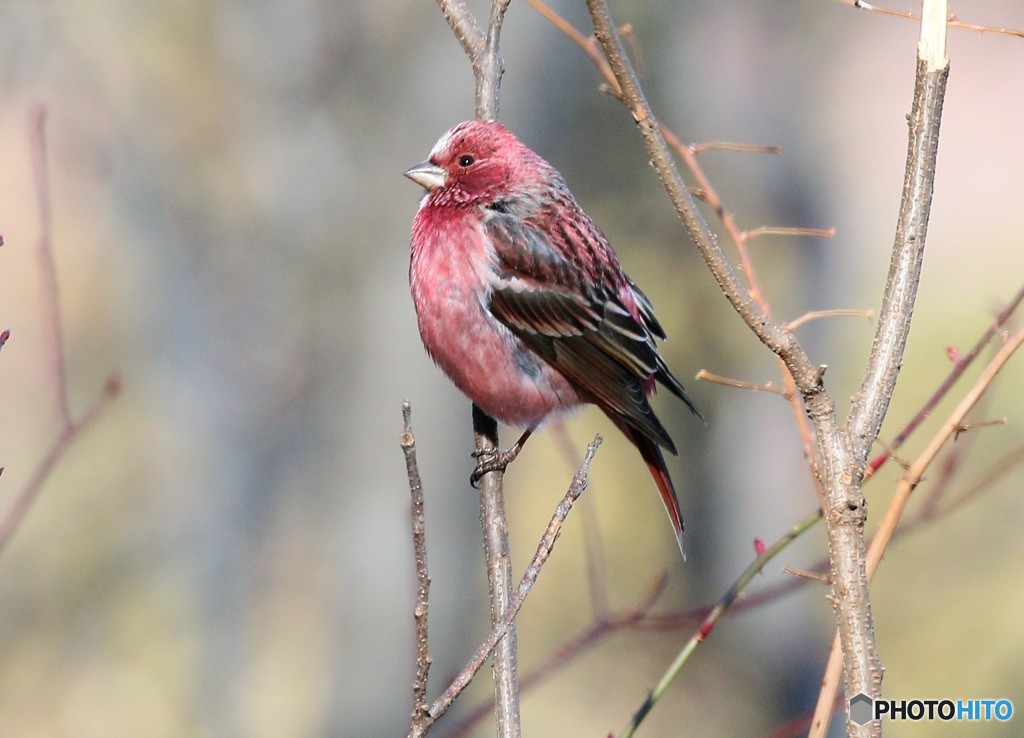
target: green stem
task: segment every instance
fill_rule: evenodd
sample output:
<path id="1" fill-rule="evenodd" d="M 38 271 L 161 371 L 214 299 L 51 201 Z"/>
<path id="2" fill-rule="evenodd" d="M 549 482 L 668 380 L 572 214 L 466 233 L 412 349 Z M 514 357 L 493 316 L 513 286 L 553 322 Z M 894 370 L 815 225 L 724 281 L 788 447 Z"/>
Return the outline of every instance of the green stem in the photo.
<path id="1" fill-rule="evenodd" d="M 709 635 L 717 623 L 741 593 L 766 564 L 797 538 L 822 518 L 822 510 L 818 510 L 796 523 L 789 531 L 773 544 L 760 553 L 720 599 L 676 657 L 659 682 L 651 691 L 619 738 L 631 738 L 640 724 L 679 673 L 683 666 L 699 644 Z"/>

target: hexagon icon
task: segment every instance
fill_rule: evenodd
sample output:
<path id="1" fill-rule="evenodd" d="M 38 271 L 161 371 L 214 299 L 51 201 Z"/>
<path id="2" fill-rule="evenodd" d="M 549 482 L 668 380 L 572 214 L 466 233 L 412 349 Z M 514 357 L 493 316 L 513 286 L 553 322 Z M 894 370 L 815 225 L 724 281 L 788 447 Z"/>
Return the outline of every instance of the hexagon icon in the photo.
<path id="1" fill-rule="evenodd" d="M 865 694 L 859 693 L 850 700 L 849 705 L 849 711 L 850 719 L 858 725 L 864 725 L 872 719 L 873 708 L 873 700 Z"/>

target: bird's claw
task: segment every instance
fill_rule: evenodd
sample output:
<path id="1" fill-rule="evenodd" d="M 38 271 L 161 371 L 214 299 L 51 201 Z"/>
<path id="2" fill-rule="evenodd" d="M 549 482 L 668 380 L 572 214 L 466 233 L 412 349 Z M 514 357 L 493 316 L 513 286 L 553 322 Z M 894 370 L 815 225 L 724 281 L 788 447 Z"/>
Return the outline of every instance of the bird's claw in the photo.
<path id="1" fill-rule="evenodd" d="M 470 483 L 474 488 L 478 488 L 478 483 L 483 476 L 493 471 L 503 471 L 518 455 L 522 447 L 518 444 L 508 449 L 486 448 L 476 450 L 470 455 L 477 460 L 477 464 L 470 477 Z"/>

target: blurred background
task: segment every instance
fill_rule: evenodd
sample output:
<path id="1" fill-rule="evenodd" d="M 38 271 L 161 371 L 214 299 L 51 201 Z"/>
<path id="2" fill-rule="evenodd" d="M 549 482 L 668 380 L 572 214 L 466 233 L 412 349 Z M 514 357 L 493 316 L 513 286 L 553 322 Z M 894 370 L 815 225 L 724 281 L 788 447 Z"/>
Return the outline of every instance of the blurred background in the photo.
<path id="1" fill-rule="evenodd" d="M 53 223 L 72 411 L 84 413 L 116 372 L 124 392 L 68 451 L 0 561 L 0 734 L 22 738 L 399 736 L 407 730 L 414 668 L 409 500 L 399 439 L 402 399 L 410 399 L 427 503 L 434 697 L 489 631 L 476 494 L 469 486 L 470 408 L 421 349 L 407 285 L 408 230 L 422 192 L 400 173 L 424 158 L 444 129 L 473 114 L 471 68 L 435 5 L 427 0 L 217 0 L 4 0 L 0 5 L 0 326 L 13 334 L 0 356 L 0 504 L 10 506 L 60 431 L 37 248 L 39 229 L 28 136 L 31 109 L 47 108 Z M 825 308 L 878 309 L 902 182 L 917 26 L 834 3 L 640 2 L 612 2 L 617 21 L 634 25 L 634 52 L 655 111 L 686 141 L 728 140 L 782 146 L 782 156 L 707 153 L 704 165 L 741 225 L 837 227 L 835 239 L 761 238 L 750 245 L 764 288 L 781 320 Z M 668 395 L 655 404 L 682 453 L 671 465 L 687 518 L 689 561 L 683 566 L 652 484 L 633 450 L 598 412 L 583 411 L 564 426 L 576 456 L 567 460 L 555 428 L 534 437 L 507 477 L 515 571 L 520 573 L 592 436 L 605 435 L 590 484 L 519 620 L 524 675 L 593 622 L 583 538 L 599 532 L 606 594 L 615 610 L 636 606 L 662 572 L 668 583 L 655 611 L 678 611 L 717 599 L 752 558 L 755 538 L 772 542 L 817 505 L 789 407 L 779 396 L 690 381 L 686 382 L 709 422 L 704 426 Z M 513 3 L 505 25 L 502 119 L 560 170 L 654 304 L 670 338 L 663 352 L 684 382 L 701 369 L 753 382 L 779 381 L 776 363 L 735 316 L 695 254 L 660 190 L 627 112 L 598 90 L 599 75 L 582 53 L 524 3 Z M 947 346 L 967 350 L 1021 283 L 1024 267 L 1020 222 L 1024 160 L 1024 40 L 951 30 L 951 65 L 927 262 L 907 358 L 883 437 L 892 438 L 948 371 Z M 891 548 L 872 591 L 888 697 L 1009 698 L 1024 712 L 1023 472 L 1016 468 L 958 511 L 916 528 Z M 700 649 L 641 731 L 642 735 L 760 736 L 812 707 L 834 625 L 823 587 L 811 582 L 787 597 L 727 619 Z M 603 735 L 621 729 L 692 630 L 614 633 L 523 696 L 527 736 Z M 1020 357 L 1006 370 L 979 419 L 1007 416 L 1009 423 L 969 433 L 950 495 L 962 492 L 1023 440 Z M 870 347 L 873 326 L 865 319 L 814 322 L 799 330 L 844 415 Z M 787 582 L 782 566 L 811 568 L 825 552 L 820 526 L 770 564 L 751 592 Z M 980 0 L 958 9 L 969 23 L 1024 28 L 1024 6 L 1015 0 Z M 890 463 L 868 488 L 873 523 L 879 519 L 901 470 Z M 442 737 L 490 692 L 486 671 L 435 732 Z M 913 460 L 967 383 L 900 452 Z M 584 3 L 555 0 L 552 5 L 586 33 Z M 1020 715 L 1011 723 L 972 726 L 972 735 L 1020 735 Z M 931 725 L 928 735 L 962 735 L 963 726 Z M 892 724 L 891 735 L 920 735 L 920 726 Z M 471 735 L 494 735 L 488 718 Z"/>

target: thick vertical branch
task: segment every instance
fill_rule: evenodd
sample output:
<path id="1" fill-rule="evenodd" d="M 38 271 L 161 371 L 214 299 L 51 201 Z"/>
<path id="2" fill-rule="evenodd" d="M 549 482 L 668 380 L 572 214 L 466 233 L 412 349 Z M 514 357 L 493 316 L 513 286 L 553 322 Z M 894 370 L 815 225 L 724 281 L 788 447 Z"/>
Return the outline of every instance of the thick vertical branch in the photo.
<path id="1" fill-rule="evenodd" d="M 879 315 L 878 327 L 860 390 L 855 397 L 844 431 L 844 445 L 850 452 L 854 477 L 848 500 L 851 515 L 839 508 L 830 508 L 826 517 L 838 520 L 838 534 L 857 539 L 856 579 L 862 583 L 856 591 L 843 592 L 834 585 L 834 594 L 844 659 L 843 668 L 847 697 L 863 693 L 878 698 L 882 675 L 869 613 L 866 622 L 844 620 L 842 596 L 857 599 L 867 597 L 868 569 L 864 554 L 863 525 L 867 515 L 860 486 L 866 467 L 868 454 L 881 428 L 902 362 L 919 283 L 934 183 L 940 121 L 948 70 L 945 48 L 947 10 L 945 0 L 925 0 L 914 93 L 910 117 L 907 164 L 890 269 Z M 825 735 L 838 683 L 832 676 L 837 657 L 831 659 L 812 725 L 811 735 Z M 881 726 L 877 721 L 860 727 L 847 719 L 847 735 L 881 735 Z M 833 549 L 832 573 L 847 567 L 838 566 Z"/>

